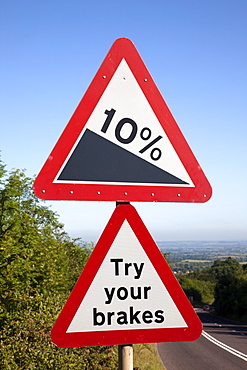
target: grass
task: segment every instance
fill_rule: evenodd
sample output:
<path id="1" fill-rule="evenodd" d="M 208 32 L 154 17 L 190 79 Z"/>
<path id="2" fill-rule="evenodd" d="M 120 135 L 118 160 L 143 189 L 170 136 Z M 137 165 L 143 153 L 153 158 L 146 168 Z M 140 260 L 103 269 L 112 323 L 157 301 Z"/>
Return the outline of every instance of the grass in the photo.
<path id="1" fill-rule="evenodd" d="M 144 344 L 134 344 L 133 347 L 133 357 L 134 367 L 133 365 L 134 370 L 164 370 L 165 368 L 162 363 L 158 355 L 155 344 L 151 343 L 146 343 Z"/>

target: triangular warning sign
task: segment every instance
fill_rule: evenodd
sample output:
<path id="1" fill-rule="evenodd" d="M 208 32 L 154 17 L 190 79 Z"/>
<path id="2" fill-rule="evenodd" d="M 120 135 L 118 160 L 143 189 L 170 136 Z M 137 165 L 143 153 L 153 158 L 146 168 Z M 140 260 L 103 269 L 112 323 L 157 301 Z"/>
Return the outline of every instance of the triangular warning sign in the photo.
<path id="1" fill-rule="evenodd" d="M 100 200 L 206 202 L 211 196 L 211 187 L 148 71 L 132 42 L 124 37 L 115 41 L 72 117 L 37 178 L 34 187 L 36 195 L 43 199 L 56 200 Z"/>
<path id="2" fill-rule="evenodd" d="M 115 210 L 74 288 L 52 330 L 52 341 L 60 347 L 72 347 L 134 343 L 155 342 L 190 341 L 198 339 L 202 330 L 202 325 L 198 317 L 161 253 L 139 216 L 134 207 L 128 204 L 119 204 Z"/>

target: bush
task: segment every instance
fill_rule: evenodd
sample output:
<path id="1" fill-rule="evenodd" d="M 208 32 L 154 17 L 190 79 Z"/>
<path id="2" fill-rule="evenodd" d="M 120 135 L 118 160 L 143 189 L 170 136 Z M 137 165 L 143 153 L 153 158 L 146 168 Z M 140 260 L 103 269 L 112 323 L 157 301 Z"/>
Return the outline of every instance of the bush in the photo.
<path id="1" fill-rule="evenodd" d="M 50 331 L 69 294 L 81 272 L 91 252 L 92 245 L 84 243 L 79 239 L 73 240 L 65 233 L 56 213 L 47 208 L 37 199 L 32 190 L 33 180 L 25 176 L 24 171 L 16 170 L 8 174 L 4 166 L 0 161 L 0 305 L 0 368 L 13 370 L 52 369 L 81 369 L 108 370 L 117 368 L 117 356 L 114 349 L 103 347 L 95 347 L 60 349 L 51 342 Z"/>

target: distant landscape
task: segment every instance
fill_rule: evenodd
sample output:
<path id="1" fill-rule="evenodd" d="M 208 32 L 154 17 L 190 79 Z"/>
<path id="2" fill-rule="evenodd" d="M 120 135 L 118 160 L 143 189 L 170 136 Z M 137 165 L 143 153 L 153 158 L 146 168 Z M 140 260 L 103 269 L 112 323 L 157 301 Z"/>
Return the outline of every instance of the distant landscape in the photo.
<path id="1" fill-rule="evenodd" d="M 236 259 L 240 263 L 247 263 L 247 240 L 243 241 L 164 241 L 156 242 L 162 252 L 166 254 L 169 253 L 167 256 L 172 268 L 175 273 L 184 272 L 182 273 L 190 272 L 205 268 L 211 267 L 214 261 L 218 259 L 223 260 L 229 257 Z"/>

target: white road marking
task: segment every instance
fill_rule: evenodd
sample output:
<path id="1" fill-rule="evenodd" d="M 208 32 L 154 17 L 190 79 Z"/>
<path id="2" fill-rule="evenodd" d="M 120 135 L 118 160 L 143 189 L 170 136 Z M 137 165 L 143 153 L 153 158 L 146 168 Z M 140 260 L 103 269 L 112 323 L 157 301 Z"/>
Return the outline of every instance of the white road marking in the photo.
<path id="1" fill-rule="evenodd" d="M 247 355 L 230 347 L 223 343 L 219 341 L 204 331 L 202 331 L 202 335 L 207 339 L 216 345 L 227 351 L 236 356 L 240 358 L 245 361 L 247 361 Z"/>

